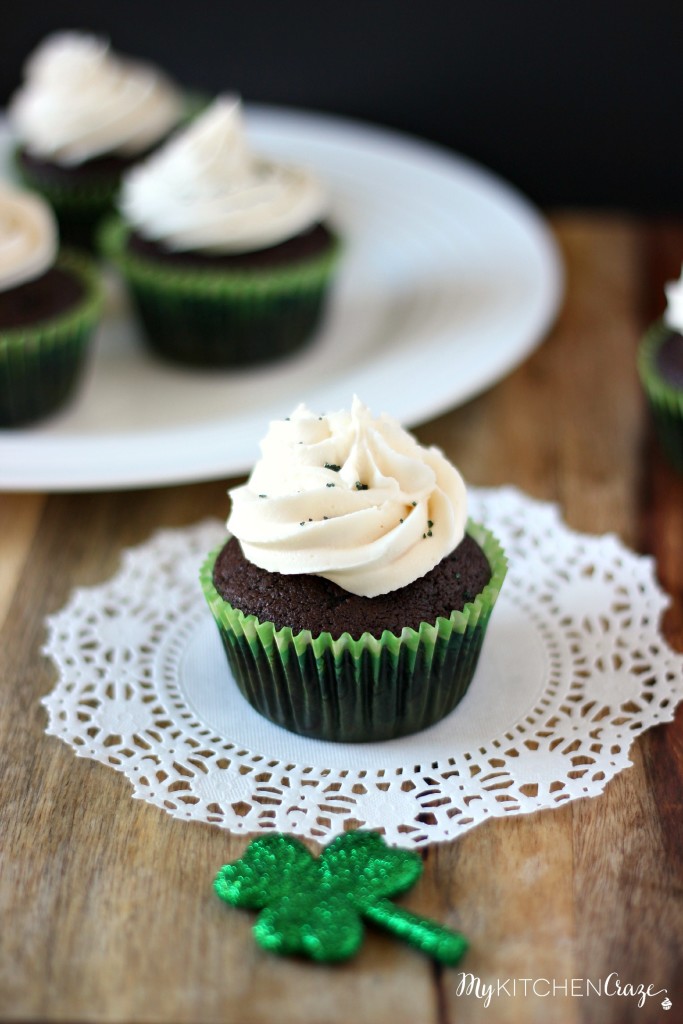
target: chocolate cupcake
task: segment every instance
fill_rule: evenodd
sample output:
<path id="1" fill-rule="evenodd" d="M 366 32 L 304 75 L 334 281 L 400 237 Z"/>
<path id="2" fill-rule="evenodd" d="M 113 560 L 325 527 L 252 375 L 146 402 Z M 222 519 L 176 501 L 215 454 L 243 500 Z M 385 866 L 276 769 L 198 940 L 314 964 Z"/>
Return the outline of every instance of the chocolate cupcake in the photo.
<path id="1" fill-rule="evenodd" d="M 436 448 L 425 449 L 387 415 L 374 419 L 356 398 L 351 411 L 319 416 L 300 406 L 289 419 L 272 423 L 249 482 L 231 492 L 230 540 L 206 560 L 201 575 L 203 588 L 220 633 L 235 680 L 245 697 L 264 716 L 296 733 L 337 741 L 364 741 L 388 739 L 425 728 L 449 713 L 465 695 L 474 673 L 487 625 L 506 572 L 506 559 L 495 537 L 481 525 L 466 521 L 466 490 L 458 473 Z"/>
<path id="2" fill-rule="evenodd" d="M 670 462 L 678 471 L 683 473 L 683 269 L 680 279 L 666 285 L 667 308 L 662 319 L 654 324 L 645 335 L 639 349 L 638 364 L 641 381 L 649 402 L 662 448 Z"/>
<path id="3" fill-rule="evenodd" d="M 40 418 L 62 406 L 74 389 L 84 362 L 88 340 L 98 320 L 100 305 L 99 277 L 90 260 L 80 255 L 58 252 L 57 226 L 52 211 L 39 196 L 2 185 L 0 189 L 0 426 L 14 426 Z"/>
<path id="4" fill-rule="evenodd" d="M 167 78 L 151 66 L 113 54 L 106 39 L 75 32 L 59 32 L 48 37 L 31 56 L 25 65 L 25 81 L 10 102 L 9 118 L 19 142 L 16 165 L 23 182 L 45 196 L 58 216 L 62 239 L 71 244 L 93 248 L 93 234 L 101 218 L 112 211 L 123 173 L 158 145 L 180 121 L 184 113 L 183 97 Z"/>
<path id="5" fill-rule="evenodd" d="M 120 202 L 122 218 L 108 225 L 102 236 L 103 250 L 120 269 L 132 293 L 150 347 L 161 356 L 181 363 L 203 366 L 241 366 L 285 356 L 311 339 L 320 320 L 339 249 L 336 233 L 324 221 L 327 205 L 324 189 L 311 172 L 255 156 L 247 146 L 239 100 L 223 96 L 148 161 L 125 177 Z"/>

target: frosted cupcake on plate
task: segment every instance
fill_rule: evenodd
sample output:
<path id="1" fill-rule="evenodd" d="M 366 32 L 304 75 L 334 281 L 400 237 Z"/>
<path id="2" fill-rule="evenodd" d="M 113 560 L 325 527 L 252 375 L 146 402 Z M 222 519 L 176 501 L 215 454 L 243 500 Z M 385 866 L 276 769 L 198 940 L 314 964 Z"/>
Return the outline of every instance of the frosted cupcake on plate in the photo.
<path id="1" fill-rule="evenodd" d="M 9 120 L 19 143 L 15 162 L 23 181 L 48 199 L 58 215 L 63 241 L 92 247 L 94 229 L 103 215 L 111 210 L 123 172 L 165 139 L 185 114 L 185 102 L 179 89 L 162 73 L 150 65 L 115 54 L 106 39 L 80 32 L 59 32 L 47 37 L 25 63 L 23 83 L 9 105 Z"/>
<path id="2" fill-rule="evenodd" d="M 242 693 L 262 715 L 296 733 L 337 741 L 383 740 L 423 729 L 445 716 L 459 703 L 471 683 L 491 612 L 506 573 L 506 559 L 496 538 L 482 526 L 467 520 L 467 491 L 458 472 L 437 448 L 424 448 L 390 416 L 375 417 L 355 398 L 351 410 L 319 416 L 300 405 L 288 419 L 273 422 L 261 446 L 262 454 L 246 484 L 231 491 L 232 507 L 227 526 L 233 536 L 207 559 L 200 574 L 204 592 L 219 630 L 232 672 Z"/>
<path id="3" fill-rule="evenodd" d="M 670 462 L 679 472 L 683 473 L 683 267 L 680 278 L 666 285 L 667 307 L 662 319 L 653 324 L 643 339 L 639 348 L 638 365 L 641 381 L 649 402 L 662 448 Z"/>
<path id="4" fill-rule="evenodd" d="M 16 426 L 42 417 L 62 406 L 74 389 L 84 362 L 89 338 L 98 321 L 101 301 L 99 278 L 92 261 L 84 255 L 58 251 L 58 229 L 52 209 L 40 196 L 0 183 L 0 426 Z"/>
<path id="5" fill-rule="evenodd" d="M 252 152 L 246 136 L 240 101 L 234 96 L 221 97 L 146 162 L 125 176 L 120 201 L 122 218 L 103 232 L 103 249 L 119 267 L 131 291 L 151 349 L 168 359 L 201 366 L 238 366 L 266 361 L 288 354 L 312 339 L 321 317 L 339 249 L 338 239 L 326 220 L 328 212 L 327 192 L 316 176 L 306 168 L 284 164 Z"/>

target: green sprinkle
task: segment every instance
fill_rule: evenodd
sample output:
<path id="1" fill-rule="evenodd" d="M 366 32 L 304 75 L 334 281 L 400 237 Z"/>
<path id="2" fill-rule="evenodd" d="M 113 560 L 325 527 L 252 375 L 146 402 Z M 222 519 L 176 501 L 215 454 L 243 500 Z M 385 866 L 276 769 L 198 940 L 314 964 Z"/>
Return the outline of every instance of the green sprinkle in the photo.
<path id="1" fill-rule="evenodd" d="M 426 539 L 427 534 L 423 532 L 422 539 Z"/>
<path id="2" fill-rule="evenodd" d="M 337 486 L 335 484 L 330 482 L 325 485 L 329 488 Z"/>
<path id="3" fill-rule="evenodd" d="M 357 490 L 366 490 L 368 489 L 368 485 L 364 484 L 359 481 L 357 481 L 355 486 Z"/>
<path id="4" fill-rule="evenodd" d="M 328 516 L 324 515 L 323 518 L 324 520 L 328 520 L 329 518 Z"/>
<path id="5" fill-rule="evenodd" d="M 430 528 L 432 528 L 434 524 L 432 520 L 428 520 L 427 522 L 427 526 Z"/>
<path id="6" fill-rule="evenodd" d="M 455 574 L 455 578 L 458 579 L 462 578 L 461 577 L 461 573 L 460 572 L 456 572 Z"/>
<path id="7" fill-rule="evenodd" d="M 325 468 L 335 472 L 339 472 L 341 468 L 341 466 L 336 464 L 326 463 L 325 462 L 324 467 Z"/>
<path id="8" fill-rule="evenodd" d="M 300 524 L 300 526 L 304 526 L 305 525 L 305 521 L 301 521 Z"/>
<path id="9" fill-rule="evenodd" d="M 418 502 L 414 501 L 411 503 L 413 507 L 416 507 L 417 503 Z"/>
<path id="10" fill-rule="evenodd" d="M 427 536 L 430 537 L 433 535 L 431 530 L 430 529 L 427 533 Z"/>
<path id="11" fill-rule="evenodd" d="M 404 521 L 404 520 L 402 517 L 400 520 L 400 523 L 403 523 Z"/>
<path id="12" fill-rule="evenodd" d="M 267 498 L 267 494 L 262 493 L 257 496 L 262 499 L 265 498 Z"/>
<path id="13" fill-rule="evenodd" d="M 311 522 L 313 521 L 312 518 L 309 517 L 308 521 Z"/>

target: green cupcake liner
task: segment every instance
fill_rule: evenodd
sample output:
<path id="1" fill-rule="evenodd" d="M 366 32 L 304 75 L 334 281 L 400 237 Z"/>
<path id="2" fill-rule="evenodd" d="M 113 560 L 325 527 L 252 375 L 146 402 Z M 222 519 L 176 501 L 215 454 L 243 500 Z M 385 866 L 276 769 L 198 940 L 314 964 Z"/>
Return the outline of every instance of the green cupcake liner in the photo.
<path id="1" fill-rule="evenodd" d="M 679 472 L 683 473 L 683 389 L 675 387 L 663 378 L 656 364 L 656 359 L 659 348 L 669 333 L 669 328 L 661 321 L 657 321 L 646 333 L 640 345 L 638 353 L 638 369 L 642 385 L 647 397 L 661 445 L 669 461 Z"/>
<path id="2" fill-rule="evenodd" d="M 90 260 L 80 254 L 62 251 L 55 265 L 75 274 L 85 287 L 83 298 L 70 310 L 33 326 L 0 331 L 0 426 L 15 426 L 41 418 L 61 407 L 69 397 L 76 385 L 85 361 L 88 340 L 98 320 L 101 306 L 101 290 L 97 271 Z"/>
<path id="3" fill-rule="evenodd" d="M 129 286 L 150 348 L 163 357 L 180 363 L 202 366 L 242 366 L 282 357 L 298 349 L 310 340 L 321 318 L 331 278 L 338 259 L 340 245 L 337 238 L 326 253 L 283 267 L 236 271 L 164 264 L 145 259 L 127 250 L 129 228 L 118 218 L 105 223 L 100 235 L 101 249 L 115 263 Z"/>
<path id="4" fill-rule="evenodd" d="M 307 629 L 296 634 L 288 627 L 277 629 L 273 623 L 242 614 L 219 595 L 213 583 L 213 570 L 220 548 L 210 554 L 200 572 L 201 585 L 219 631 L 236 684 L 251 705 L 266 718 L 297 734 L 339 742 L 360 742 L 384 740 L 423 730 L 446 716 L 463 698 L 474 674 L 489 619 L 507 571 L 507 560 L 497 538 L 482 525 L 469 521 L 467 531 L 483 549 L 492 571 L 491 579 L 478 596 L 448 618 L 438 617 L 435 623 L 422 622 L 418 630 L 407 627 L 398 636 L 386 630 L 379 639 L 366 632 L 358 640 L 346 633 L 336 640 L 326 631 L 314 637 Z"/>

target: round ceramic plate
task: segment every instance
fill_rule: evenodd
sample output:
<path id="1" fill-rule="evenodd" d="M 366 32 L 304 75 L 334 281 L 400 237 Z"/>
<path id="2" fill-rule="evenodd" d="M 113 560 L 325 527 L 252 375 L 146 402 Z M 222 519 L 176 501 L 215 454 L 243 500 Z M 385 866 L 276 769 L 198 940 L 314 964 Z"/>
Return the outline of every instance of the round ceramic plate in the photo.
<path id="1" fill-rule="evenodd" d="M 164 364 L 145 351 L 119 282 L 110 278 L 105 319 L 95 340 L 86 379 L 69 409 L 28 429 L 0 430 L 0 488 L 7 490 L 90 490 L 159 485 L 229 477 L 247 470 L 257 456 L 257 443 L 271 418 L 287 415 L 300 400 L 321 411 L 347 406 L 354 392 L 377 413 L 387 411 L 409 427 L 467 400 L 508 373 L 539 343 L 556 312 L 562 289 L 561 265 L 554 242 L 541 217 L 526 200 L 495 176 L 461 157 L 403 135 L 338 118 L 276 108 L 252 107 L 246 113 L 254 147 L 277 158 L 310 165 L 330 187 L 332 218 L 346 245 L 326 320 L 310 346 L 298 355 L 256 370 L 195 372 Z M 0 155 L 7 170 L 11 138 L 2 125 Z"/>

